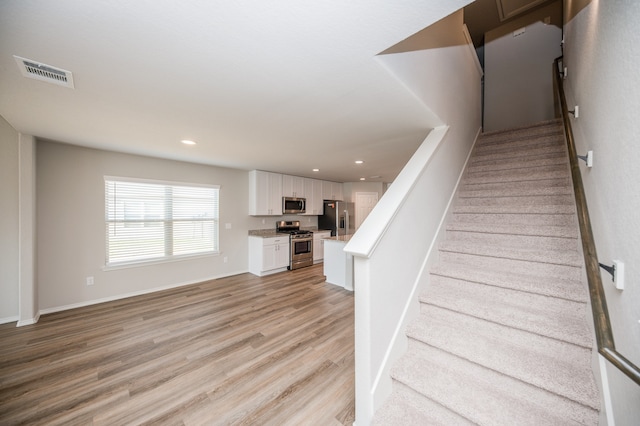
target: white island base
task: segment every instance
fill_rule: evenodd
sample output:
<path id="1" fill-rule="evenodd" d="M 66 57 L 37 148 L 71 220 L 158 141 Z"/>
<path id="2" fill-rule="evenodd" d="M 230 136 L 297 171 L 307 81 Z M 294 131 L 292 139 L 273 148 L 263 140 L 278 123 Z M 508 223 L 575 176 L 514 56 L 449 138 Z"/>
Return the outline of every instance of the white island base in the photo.
<path id="1" fill-rule="evenodd" d="M 324 268 L 323 272 L 326 277 L 326 282 L 343 287 L 347 290 L 353 291 L 353 255 L 344 252 L 344 248 L 351 237 L 351 235 L 345 236 L 335 236 L 324 239 Z"/>

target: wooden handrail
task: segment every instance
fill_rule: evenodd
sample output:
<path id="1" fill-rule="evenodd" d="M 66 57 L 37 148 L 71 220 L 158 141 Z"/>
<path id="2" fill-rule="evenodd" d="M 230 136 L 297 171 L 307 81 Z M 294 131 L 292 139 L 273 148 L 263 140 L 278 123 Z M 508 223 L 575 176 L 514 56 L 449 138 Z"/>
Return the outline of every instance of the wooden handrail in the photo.
<path id="1" fill-rule="evenodd" d="M 562 55 L 554 61 L 554 73 L 568 148 L 573 185 L 583 249 L 587 278 L 588 282 L 597 343 L 599 353 L 640 386 L 640 369 L 616 350 L 606 300 L 601 278 L 600 271 L 591 224 L 589 216 L 583 183 L 579 167 L 577 153 L 571 125 L 568 115 L 568 110 L 564 91 L 562 78 L 559 71 L 559 65 Z"/>

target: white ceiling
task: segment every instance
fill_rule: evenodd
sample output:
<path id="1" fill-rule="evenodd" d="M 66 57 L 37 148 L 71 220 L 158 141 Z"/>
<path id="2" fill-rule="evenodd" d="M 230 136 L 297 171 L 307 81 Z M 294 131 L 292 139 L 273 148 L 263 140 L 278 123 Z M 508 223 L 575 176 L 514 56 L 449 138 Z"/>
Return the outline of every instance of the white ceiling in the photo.
<path id="1" fill-rule="evenodd" d="M 466 4 L 470 0 L 328 0 L 324 1 L 264 0 L 225 1 L 205 0 L 1 0 L 0 5 L 0 114 L 18 131 L 38 137 L 78 145 L 243 169 L 259 169 L 339 181 L 357 181 L 361 176 L 373 181 L 392 181 L 435 123 L 432 113 L 377 61 L 376 55 Z M 74 90 L 22 77 L 13 54 L 73 72 Z M 180 143 L 181 139 L 194 139 L 198 145 L 188 147 Z M 355 159 L 366 161 L 356 167 Z"/>

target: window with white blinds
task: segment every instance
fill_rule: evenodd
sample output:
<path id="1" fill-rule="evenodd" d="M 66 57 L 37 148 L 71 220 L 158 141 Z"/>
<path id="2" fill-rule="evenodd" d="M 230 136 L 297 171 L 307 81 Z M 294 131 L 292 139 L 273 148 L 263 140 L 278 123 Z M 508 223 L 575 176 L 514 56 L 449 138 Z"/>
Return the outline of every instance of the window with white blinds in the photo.
<path id="1" fill-rule="evenodd" d="M 219 249 L 218 233 L 219 225 L 219 187 L 190 184 L 170 183 L 109 177 L 105 177 L 106 261 L 106 266 L 113 266 L 134 263 L 169 260 L 181 257 L 217 253 Z"/>

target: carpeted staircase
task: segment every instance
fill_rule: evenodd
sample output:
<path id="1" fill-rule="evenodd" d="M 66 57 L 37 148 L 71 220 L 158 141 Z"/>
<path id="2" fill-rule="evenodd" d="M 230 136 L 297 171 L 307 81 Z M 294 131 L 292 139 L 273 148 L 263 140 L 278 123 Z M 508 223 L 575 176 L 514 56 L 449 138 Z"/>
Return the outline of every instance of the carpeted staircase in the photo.
<path id="1" fill-rule="evenodd" d="M 374 425 L 546 425 L 575 424 L 598 425 L 599 397 L 592 373 L 592 335 L 589 325 L 588 289 L 582 280 L 583 262 L 579 249 L 579 235 L 566 149 L 560 121 L 551 121 L 520 129 L 483 134 L 476 144 L 456 199 L 444 242 L 439 246 L 439 262 L 431 269 L 428 286 L 421 296 L 421 314 L 407 329 L 408 351 L 392 368 L 393 394 L 375 415 Z"/>

